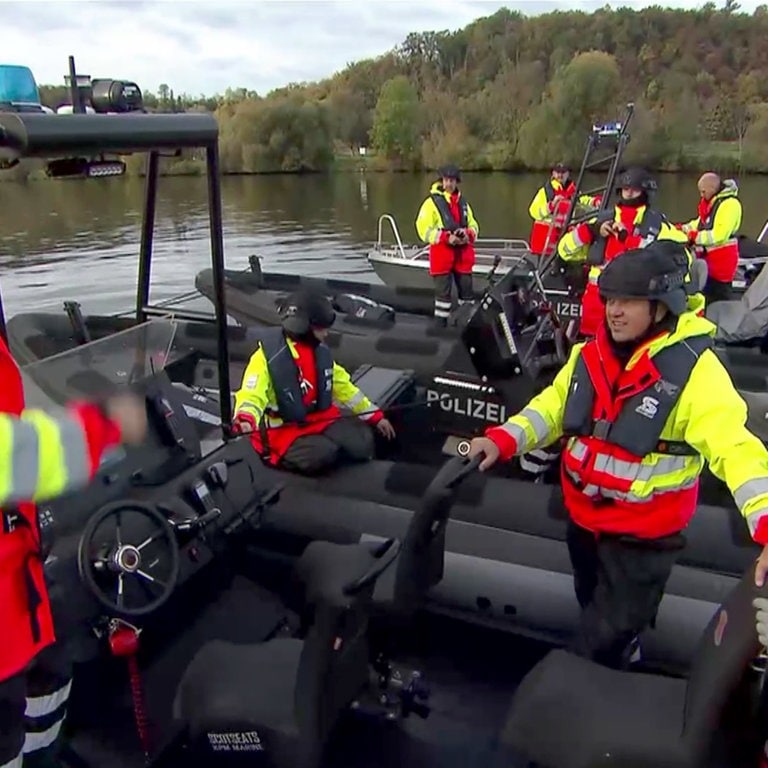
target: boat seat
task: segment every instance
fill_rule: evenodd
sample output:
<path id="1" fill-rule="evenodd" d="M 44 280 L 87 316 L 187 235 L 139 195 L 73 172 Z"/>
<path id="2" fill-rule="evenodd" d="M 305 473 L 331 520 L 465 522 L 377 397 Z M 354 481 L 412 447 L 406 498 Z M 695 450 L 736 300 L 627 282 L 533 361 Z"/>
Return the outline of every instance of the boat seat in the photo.
<path id="1" fill-rule="evenodd" d="M 456 500 L 459 483 L 471 473 L 477 464 L 459 456 L 447 460 L 434 477 L 425 491 L 421 503 L 412 515 L 395 568 L 389 569 L 378 582 L 374 594 L 374 606 L 377 612 L 394 615 L 401 619 L 410 616 L 420 608 L 428 591 L 442 580 L 444 571 L 446 529 L 452 507 Z"/>
<path id="2" fill-rule="evenodd" d="M 359 695 L 369 681 L 367 629 L 370 604 L 377 579 L 393 564 L 400 550 L 400 542 L 391 538 L 383 543 L 343 545 L 316 541 L 307 546 L 296 567 L 297 575 L 305 584 L 307 602 L 314 615 L 305 639 L 276 638 L 259 645 L 237 645 L 219 640 L 205 645 L 192 660 L 182 677 L 174 703 L 174 716 L 180 722 L 193 749 L 211 760 L 218 756 L 262 757 L 274 768 L 313 768 L 318 765 L 328 738 L 341 712 Z"/>
<path id="3" fill-rule="evenodd" d="M 592 768 L 597 765 L 621 768 L 692 768 L 703 764 L 731 693 L 741 681 L 745 671 L 759 650 L 752 599 L 768 595 L 768 589 L 754 586 L 754 569 L 752 565 L 712 618 L 699 642 L 688 680 L 613 670 L 562 650 L 552 651 L 527 674 L 516 693 L 501 740 L 522 752 L 534 764 L 554 768 Z"/>

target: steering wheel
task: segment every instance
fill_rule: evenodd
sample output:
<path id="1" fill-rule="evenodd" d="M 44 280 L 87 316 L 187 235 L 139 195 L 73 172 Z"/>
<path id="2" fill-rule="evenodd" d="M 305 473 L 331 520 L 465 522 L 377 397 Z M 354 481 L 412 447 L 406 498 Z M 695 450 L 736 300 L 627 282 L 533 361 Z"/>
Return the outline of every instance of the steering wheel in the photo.
<path id="1" fill-rule="evenodd" d="M 178 581 L 180 561 L 179 547 L 173 530 L 165 517 L 151 506 L 138 501 L 117 501 L 105 506 L 89 520 L 81 536 L 78 549 L 78 568 L 81 579 L 102 606 L 124 616 L 143 616 L 156 610 L 170 598 Z"/>

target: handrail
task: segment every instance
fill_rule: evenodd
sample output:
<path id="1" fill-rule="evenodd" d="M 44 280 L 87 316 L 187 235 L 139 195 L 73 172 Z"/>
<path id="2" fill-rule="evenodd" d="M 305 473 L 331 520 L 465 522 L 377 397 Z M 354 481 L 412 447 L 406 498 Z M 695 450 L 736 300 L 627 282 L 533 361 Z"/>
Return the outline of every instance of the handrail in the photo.
<path id="1" fill-rule="evenodd" d="M 406 251 L 394 218 L 391 214 L 383 214 L 378 218 L 377 231 L 377 241 L 374 250 L 383 251 L 394 248 L 399 252 L 399 258 L 408 261 L 417 260 L 427 253 L 430 246 L 426 245 L 413 247 L 410 252 Z M 474 244 L 476 248 L 481 248 L 517 251 L 530 251 L 530 246 L 527 240 L 520 238 L 478 238 Z M 395 239 L 395 244 L 383 243 L 383 226 L 385 222 L 389 223 Z"/>
<path id="2" fill-rule="evenodd" d="M 768 230 L 768 221 L 767 219 L 761 230 L 757 238 L 757 242 L 762 242 L 763 238 Z"/>
<path id="3" fill-rule="evenodd" d="M 377 247 L 381 248 L 383 239 L 382 234 L 383 223 L 385 220 L 389 222 L 398 247 L 403 260 L 407 258 L 397 225 L 392 215 L 388 214 L 382 214 L 378 220 L 378 228 Z"/>

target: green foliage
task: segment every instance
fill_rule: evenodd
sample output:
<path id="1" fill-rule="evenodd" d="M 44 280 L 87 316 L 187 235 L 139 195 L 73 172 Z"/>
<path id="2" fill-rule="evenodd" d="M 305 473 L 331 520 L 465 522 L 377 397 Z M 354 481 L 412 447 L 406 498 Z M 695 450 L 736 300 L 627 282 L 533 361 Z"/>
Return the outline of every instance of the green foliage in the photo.
<path id="1" fill-rule="evenodd" d="M 741 11 L 737 0 L 721 0 L 690 11 L 653 6 L 640 10 L 604 7 L 590 14 L 580 11 L 557 12 L 531 17 L 504 8 L 457 31 L 438 30 L 409 34 L 400 46 L 380 57 L 353 63 L 324 82 L 288 85 L 263 97 L 241 87 L 210 97 L 175 94 L 169 85 L 161 85 L 157 94 L 145 93 L 145 106 L 154 111 L 214 110 L 220 122 L 223 164 L 227 172 L 326 170 L 331 167 L 409 168 L 419 164 L 431 168 L 450 160 L 466 168 L 544 169 L 557 160 L 579 162 L 591 122 L 618 119 L 627 101 L 637 104 L 627 158 L 663 170 L 768 171 L 768 62 L 763 41 L 768 37 L 768 6 L 759 6 L 751 15 Z M 68 100 L 65 87 L 41 86 L 42 101 L 53 108 Z M 200 169 L 199 159 L 186 157 L 166 164 L 168 172 L 193 172 Z M 356 149 L 371 145 L 376 152 L 361 161 Z M 333 164 L 333 147 L 353 161 Z"/>
<path id="2" fill-rule="evenodd" d="M 376 105 L 371 135 L 373 147 L 386 158 L 403 165 L 411 164 L 418 153 L 420 107 L 418 95 L 415 88 L 407 77 L 401 75 L 388 80 L 383 86 Z"/>

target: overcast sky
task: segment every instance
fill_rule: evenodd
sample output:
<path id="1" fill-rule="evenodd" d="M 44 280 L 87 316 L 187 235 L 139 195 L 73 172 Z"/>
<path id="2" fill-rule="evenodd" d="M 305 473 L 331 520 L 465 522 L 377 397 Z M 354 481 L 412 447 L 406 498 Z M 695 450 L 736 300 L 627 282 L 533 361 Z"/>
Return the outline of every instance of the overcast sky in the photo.
<path id="1" fill-rule="evenodd" d="M 594 10 L 606 4 L 606 0 L 587 1 L 533 0 L 526 2 L 494 2 L 487 0 L 349 0 L 337 2 L 284 0 L 250 0 L 242 2 L 182 0 L 111 2 L 34 2 L 0 2 L 0 26 L 3 38 L 0 60 L 4 62 L 30 66 L 40 84 L 62 84 L 69 54 L 76 56 L 78 71 L 96 77 L 111 77 L 134 80 L 144 89 L 154 91 L 164 82 L 176 91 L 193 94 L 222 92 L 227 86 L 244 87 L 263 93 L 291 82 L 314 80 L 329 76 L 351 62 L 384 53 L 402 41 L 409 32 L 460 28 L 478 17 L 489 15 L 504 5 L 530 15 L 560 9 Z M 703 3 L 683 0 L 667 4 L 676 7 L 697 7 Z M 760 2 L 742 0 L 742 9 L 751 10 Z M 639 7 L 654 4 L 629 0 L 623 6 Z"/>

